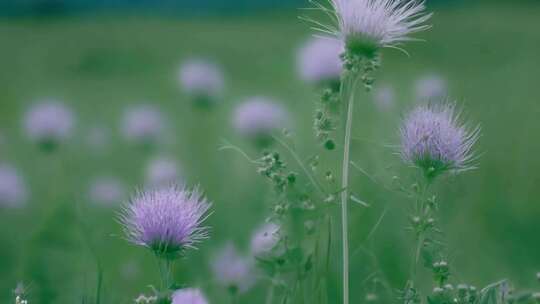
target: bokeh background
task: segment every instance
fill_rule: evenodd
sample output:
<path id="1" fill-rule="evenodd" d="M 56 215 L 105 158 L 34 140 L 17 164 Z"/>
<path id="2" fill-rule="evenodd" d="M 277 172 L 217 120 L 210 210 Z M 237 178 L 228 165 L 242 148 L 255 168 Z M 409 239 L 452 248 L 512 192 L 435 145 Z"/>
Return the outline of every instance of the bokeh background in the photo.
<path id="1" fill-rule="evenodd" d="M 115 217 L 121 203 L 106 207 L 93 204 L 88 198 L 89 182 L 98 175 L 117 176 L 131 193 L 144 183 L 144 170 L 151 159 L 162 155 L 177 160 L 183 179 L 190 185 L 200 184 L 214 204 L 214 212 L 208 223 L 213 227 L 211 238 L 177 264 L 174 273 L 177 282 L 203 288 L 213 303 L 222 303 L 224 292 L 213 281 L 208 265 L 215 251 L 229 240 L 246 250 L 253 230 L 268 216 L 273 189 L 239 153 L 218 150 L 225 140 L 243 148 L 249 154 L 257 158 L 259 151 L 235 133 L 230 124 L 234 108 L 244 97 L 263 94 L 281 100 L 293 117 L 292 138 L 299 153 L 307 158 L 317 152 L 338 159 L 340 154 L 321 151 L 312 134 L 312 116 L 320 92 L 300 80 L 296 69 L 296 50 L 314 32 L 297 16 L 308 14 L 309 3 L 301 0 L 281 1 L 185 1 L 2 0 L 0 6 L 0 162 L 16 166 L 28 186 L 29 198 L 24 208 L 0 208 L 0 303 L 13 301 L 12 290 L 20 280 L 30 286 L 30 303 L 75 303 L 94 292 L 98 260 L 103 270 L 103 303 L 128 303 L 159 278 L 151 253 L 126 243 Z M 406 178 L 412 172 L 400 163 L 391 146 L 398 143 L 398 127 L 402 114 L 417 103 L 415 88 L 420 78 L 435 74 L 446 83 L 448 99 L 456 100 L 468 119 L 482 126 L 482 136 L 477 144 L 479 168 L 455 178 L 448 177 L 438 184 L 441 207 L 441 222 L 450 251 L 454 279 L 481 286 L 506 277 L 522 288 L 538 287 L 533 276 L 540 270 L 540 85 L 539 1 L 476 1 L 427 1 L 433 13 L 432 29 L 418 36 L 426 41 L 406 45 L 410 57 L 392 49 L 383 51 L 383 67 L 377 75 L 378 83 L 394 87 L 396 94 L 393 106 L 382 111 L 368 94 L 357 102 L 352 159 L 381 182 L 377 183 L 353 169 L 353 190 L 372 206 L 351 205 L 352 288 L 353 298 L 362 299 L 369 288 L 364 281 L 377 267 L 395 290 L 403 286 L 408 272 L 411 237 L 406 229 L 408 200 L 383 188 L 396 175 Z M 71 107 L 76 115 L 76 134 L 53 153 L 43 153 L 23 135 L 22 118 L 29 106 L 44 98 L 58 98 Z M 209 58 L 221 65 L 227 78 L 223 102 L 211 110 L 194 109 L 178 83 L 177 70 L 183 61 L 194 56 Z M 120 136 L 120 118 L 126 106 L 147 102 L 161 109 L 167 123 L 167 141 L 151 150 L 134 149 Z M 330 298 L 339 303 L 339 247 L 335 245 Z M 260 283 L 242 298 L 240 303 L 261 303 L 266 289 Z M 87 142 L 94 128 L 106 131 L 103 149 L 96 151 Z M 368 245 L 363 241 L 383 212 L 382 222 Z M 370 256 L 358 248 L 369 248 Z"/>

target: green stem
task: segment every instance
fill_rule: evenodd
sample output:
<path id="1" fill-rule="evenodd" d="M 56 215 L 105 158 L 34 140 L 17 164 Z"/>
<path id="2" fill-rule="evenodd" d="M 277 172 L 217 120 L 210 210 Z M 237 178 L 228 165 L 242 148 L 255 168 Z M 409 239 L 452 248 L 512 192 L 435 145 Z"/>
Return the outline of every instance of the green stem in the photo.
<path id="1" fill-rule="evenodd" d="M 343 304 L 349 304 L 349 251 L 348 228 L 348 197 L 349 193 L 348 189 L 349 183 L 350 144 L 351 140 L 353 117 L 353 111 L 355 87 L 356 82 L 354 75 L 345 78 L 341 90 L 342 96 L 342 100 L 347 100 L 347 113 L 345 127 L 344 148 L 342 166 L 341 208 L 342 224 L 342 230 L 343 272 Z"/>
<path id="2" fill-rule="evenodd" d="M 161 282 L 161 290 L 164 291 L 170 288 L 172 284 L 172 262 L 170 259 L 157 257 L 158 261 L 158 265 L 160 274 Z"/>

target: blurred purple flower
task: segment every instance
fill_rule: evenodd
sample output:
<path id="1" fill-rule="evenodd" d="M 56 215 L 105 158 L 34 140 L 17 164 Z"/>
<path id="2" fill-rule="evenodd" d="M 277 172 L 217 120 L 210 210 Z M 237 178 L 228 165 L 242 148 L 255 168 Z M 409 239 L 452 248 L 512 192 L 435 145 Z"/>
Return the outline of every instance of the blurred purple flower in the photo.
<path id="1" fill-rule="evenodd" d="M 179 73 L 179 81 L 184 91 L 189 95 L 195 98 L 210 99 L 213 101 L 221 95 L 224 89 L 224 77 L 221 68 L 212 62 L 204 59 L 191 59 L 182 64 Z"/>
<path id="2" fill-rule="evenodd" d="M 211 264 L 212 271 L 217 282 L 225 288 L 237 292 L 243 293 L 249 290 L 254 285 L 256 278 L 254 271 L 254 264 L 252 259 L 240 255 L 235 247 L 232 243 L 229 243 L 217 254 Z"/>
<path id="3" fill-rule="evenodd" d="M 200 289 L 194 288 L 186 288 L 180 289 L 175 291 L 172 295 L 172 304 L 208 304 L 207 300 L 203 294 Z"/>
<path id="4" fill-rule="evenodd" d="M 249 98 L 236 107 L 233 119 L 233 124 L 238 133 L 248 138 L 257 140 L 263 138 L 270 137 L 273 132 L 284 128 L 288 121 L 288 114 L 284 107 L 272 99 L 266 97 L 259 96 Z"/>
<path id="5" fill-rule="evenodd" d="M 439 104 L 437 105 L 426 105 L 420 106 L 407 115 L 403 123 L 400 131 L 401 135 L 401 156 L 406 162 L 422 168 L 428 177 L 433 177 L 447 170 L 460 171 L 472 168 L 470 163 L 473 159 L 472 147 L 478 139 L 480 130 L 479 127 L 469 129 L 459 121 L 459 114 L 456 114 L 454 104 Z"/>
<path id="6" fill-rule="evenodd" d="M 28 194 L 27 187 L 22 177 L 19 173 L 16 168 L 10 165 L 6 164 L 0 164 L 0 207 L 17 208 L 23 207 L 25 205 L 28 198 Z"/>
<path id="7" fill-rule="evenodd" d="M 185 249 L 194 248 L 196 244 L 208 237 L 208 227 L 201 226 L 208 215 L 208 211 L 211 205 L 203 196 L 197 188 L 190 190 L 177 186 L 171 186 L 166 188 L 140 192 L 132 198 L 121 214 L 120 218 L 127 236 L 132 243 L 150 248 L 158 256 L 169 258 L 174 258 L 180 255 Z"/>
<path id="8" fill-rule="evenodd" d="M 342 69 L 342 64 L 340 55 L 344 50 L 343 44 L 341 41 L 328 37 L 312 37 L 299 49 L 297 57 L 297 63 L 299 74 L 304 81 L 311 83 L 318 84 L 326 82 L 339 82 Z"/>
<path id="9" fill-rule="evenodd" d="M 39 144 L 54 146 L 66 140 L 71 136 L 75 122 L 73 113 L 67 106 L 60 102 L 55 100 L 43 100 L 31 106 L 25 114 L 23 123 L 25 131 L 30 140 Z"/>
<path id="10" fill-rule="evenodd" d="M 146 168 L 146 185 L 151 188 L 156 188 L 160 187 L 169 186 L 172 184 L 178 184 L 181 180 L 178 163 L 174 159 L 163 157 L 159 157 L 150 160 Z"/>
<path id="11" fill-rule="evenodd" d="M 379 110 L 383 111 L 387 111 L 392 108 L 395 104 L 396 95 L 393 87 L 389 85 L 384 85 L 382 86 L 377 86 L 374 91 L 373 94 L 375 103 Z"/>
<path id="12" fill-rule="evenodd" d="M 428 102 L 441 102 L 445 100 L 448 93 L 447 82 L 443 76 L 436 74 L 429 74 L 417 79 L 415 87 L 416 97 L 419 101 Z"/>
<path id="13" fill-rule="evenodd" d="M 152 105 L 137 105 L 129 108 L 125 111 L 122 122 L 121 130 L 124 137 L 130 142 L 138 144 L 145 144 L 156 143 L 159 139 L 164 128 L 164 120 L 160 111 Z"/>
<path id="14" fill-rule="evenodd" d="M 116 178 L 108 176 L 103 176 L 95 179 L 90 183 L 89 190 L 89 197 L 91 201 L 98 204 L 110 206 L 121 203 L 125 198 L 126 195 L 125 186 L 121 181 Z"/>
<path id="15" fill-rule="evenodd" d="M 279 230 L 280 232 L 280 226 L 274 223 L 266 223 L 258 228 L 254 233 L 251 240 L 251 250 L 252 254 L 256 257 L 266 257 L 270 255 L 280 241 Z"/>

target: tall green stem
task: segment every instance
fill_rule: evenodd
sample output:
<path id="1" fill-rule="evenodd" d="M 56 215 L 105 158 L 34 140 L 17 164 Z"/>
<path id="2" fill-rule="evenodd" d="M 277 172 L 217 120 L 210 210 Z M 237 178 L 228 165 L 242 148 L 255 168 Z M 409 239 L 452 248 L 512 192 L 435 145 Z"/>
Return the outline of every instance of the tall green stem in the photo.
<path id="1" fill-rule="evenodd" d="M 348 202 L 349 190 L 348 192 L 349 176 L 350 148 L 353 118 L 353 111 L 355 87 L 355 77 L 347 76 L 343 81 L 344 83 L 341 88 L 342 100 L 347 100 L 347 113 L 345 125 L 345 133 L 343 150 L 342 172 L 341 203 L 342 229 L 343 273 L 343 304 L 349 304 L 349 251 L 348 228 Z"/>
<path id="2" fill-rule="evenodd" d="M 159 257 L 157 257 L 161 280 L 161 287 L 162 291 L 166 290 L 170 288 L 172 284 L 171 274 L 172 270 L 172 262 L 170 259 Z"/>

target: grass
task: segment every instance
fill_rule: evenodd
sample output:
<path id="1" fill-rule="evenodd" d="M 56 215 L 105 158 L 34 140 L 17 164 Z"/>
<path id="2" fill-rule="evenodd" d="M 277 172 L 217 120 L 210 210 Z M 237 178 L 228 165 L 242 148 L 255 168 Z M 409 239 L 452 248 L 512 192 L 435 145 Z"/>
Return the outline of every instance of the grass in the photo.
<path id="1" fill-rule="evenodd" d="M 126 147 L 117 133 L 119 116 L 126 105 L 141 102 L 156 103 L 169 118 L 172 142 L 156 152 L 173 155 L 180 160 L 187 182 L 201 184 L 216 206 L 211 220 L 213 237 L 176 266 L 175 277 L 178 282 L 203 287 L 215 304 L 224 294 L 212 282 L 207 263 L 214 250 L 230 239 L 246 246 L 252 229 L 264 219 L 271 197 L 270 189 L 239 154 L 217 150 L 223 138 L 239 144 L 253 155 L 257 152 L 231 132 L 229 114 L 243 96 L 266 94 L 283 100 L 296 119 L 293 130 L 300 155 L 313 155 L 315 143 L 311 134 L 311 120 L 317 93 L 296 78 L 294 50 L 310 33 L 307 25 L 296 19 L 297 11 L 277 14 L 200 19 L 180 19 L 149 16 L 91 16 L 50 19 L 0 19 L 0 131 L 7 139 L 0 147 L 0 160 L 14 163 L 22 170 L 33 193 L 27 209 L 0 211 L 0 302 L 12 301 L 10 290 L 20 280 L 30 283 L 34 303 L 72 303 L 84 295 L 94 295 L 97 255 L 103 271 L 101 303 L 128 303 L 149 284 L 159 282 L 151 254 L 124 242 L 113 211 L 93 207 L 85 201 L 86 184 L 92 176 L 102 173 L 116 174 L 134 188 L 142 182 L 142 169 L 149 154 Z M 540 43 L 537 30 L 540 6 L 534 4 L 517 6 L 484 4 L 440 9 L 433 18 L 433 29 L 421 36 L 428 42 L 407 45 L 410 58 L 396 51 L 385 51 L 379 79 L 398 88 L 398 106 L 390 113 L 380 113 L 364 95 L 355 107 L 354 140 L 351 159 L 359 166 L 387 184 L 393 175 L 410 176 L 385 144 L 397 142 L 396 130 L 401 112 L 412 107 L 414 78 L 428 72 L 440 72 L 448 78 L 451 99 L 456 99 L 471 120 L 481 124 L 483 135 L 479 143 L 479 169 L 456 178 L 449 178 L 439 184 L 442 220 L 455 269 L 455 281 L 465 280 L 480 286 L 506 277 L 525 287 L 534 285 L 534 274 L 540 270 L 538 233 L 540 156 L 540 85 Z M 405 230 L 407 201 L 389 192 L 352 167 L 352 188 L 371 208 L 351 203 L 351 275 L 352 299 L 361 298 L 370 287 L 362 281 L 379 266 L 394 288 L 402 287 L 409 267 L 410 237 Z M 20 126 L 21 114 L 34 99 L 50 96 L 59 97 L 75 108 L 79 120 L 77 137 L 55 155 L 42 155 L 23 138 Z M 189 56 L 210 56 L 223 65 L 227 75 L 227 95 L 223 104 L 210 113 L 193 110 L 177 86 L 175 73 L 180 62 Z M 103 124 L 113 130 L 110 153 L 98 157 L 89 153 L 83 144 L 86 125 Z M 331 289 L 332 300 L 339 298 L 339 246 L 335 245 Z M 260 284 L 242 299 L 244 304 L 263 298 L 265 288 Z M 370 232 L 381 219 L 379 227 L 371 236 Z"/>

